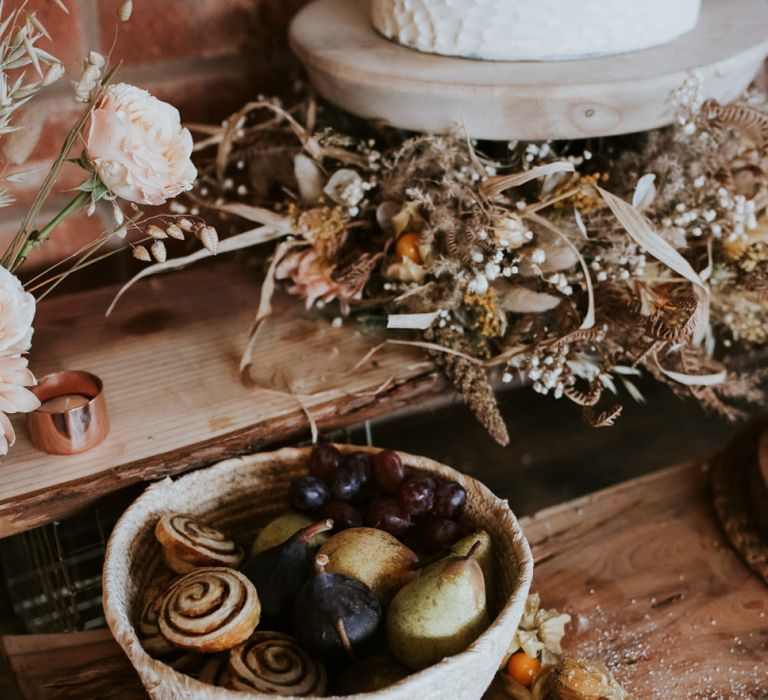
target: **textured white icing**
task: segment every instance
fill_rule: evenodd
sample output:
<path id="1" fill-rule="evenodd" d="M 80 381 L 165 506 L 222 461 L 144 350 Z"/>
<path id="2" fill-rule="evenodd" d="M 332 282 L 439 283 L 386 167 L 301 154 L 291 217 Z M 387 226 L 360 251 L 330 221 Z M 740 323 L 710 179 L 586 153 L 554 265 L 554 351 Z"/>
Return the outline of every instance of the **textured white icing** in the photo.
<path id="1" fill-rule="evenodd" d="M 628 52 L 663 44 L 691 30 L 698 20 L 701 0 L 372 0 L 372 18 L 375 28 L 386 37 L 405 45 L 425 52 L 492 60 L 559 60 Z"/>

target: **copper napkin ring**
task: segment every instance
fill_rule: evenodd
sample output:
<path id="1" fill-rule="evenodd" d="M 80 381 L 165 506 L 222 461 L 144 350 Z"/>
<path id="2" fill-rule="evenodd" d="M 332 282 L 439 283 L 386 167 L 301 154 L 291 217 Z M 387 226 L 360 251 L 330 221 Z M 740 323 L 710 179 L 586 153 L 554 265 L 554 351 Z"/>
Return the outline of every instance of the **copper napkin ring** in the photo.
<path id="1" fill-rule="evenodd" d="M 96 375 L 82 371 L 63 371 L 45 376 L 31 389 L 41 402 L 41 407 L 28 415 L 28 426 L 32 443 L 38 449 L 50 454 L 67 455 L 79 453 L 90 449 L 101 443 L 109 433 L 109 422 L 102 381 Z M 67 407 L 58 407 L 50 403 L 46 406 L 47 401 L 71 395 L 81 399 L 80 404 Z"/>

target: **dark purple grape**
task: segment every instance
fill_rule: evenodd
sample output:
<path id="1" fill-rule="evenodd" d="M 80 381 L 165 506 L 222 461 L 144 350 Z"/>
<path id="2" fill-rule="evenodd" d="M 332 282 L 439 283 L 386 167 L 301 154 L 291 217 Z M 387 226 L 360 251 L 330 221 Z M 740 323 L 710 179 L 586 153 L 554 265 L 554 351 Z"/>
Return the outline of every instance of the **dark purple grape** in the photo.
<path id="1" fill-rule="evenodd" d="M 353 499 L 360 493 L 363 486 L 363 479 L 359 469 L 354 466 L 343 465 L 336 470 L 329 484 L 331 493 L 334 499 L 346 501 Z"/>
<path id="2" fill-rule="evenodd" d="M 397 491 L 406 474 L 405 468 L 397 452 L 390 450 L 383 450 L 375 455 L 372 461 L 372 472 L 374 485 L 380 490 L 389 494 L 395 494 Z"/>
<path id="3" fill-rule="evenodd" d="M 410 526 L 411 522 L 410 516 L 394 498 L 380 498 L 371 502 L 368 506 L 365 512 L 365 523 L 370 527 L 381 529 L 393 535 L 401 535 L 407 531 Z"/>
<path id="4" fill-rule="evenodd" d="M 331 518 L 334 522 L 334 527 L 335 531 L 350 528 L 363 526 L 363 517 L 361 511 L 345 501 L 333 500 L 323 506 L 321 513 L 324 518 Z"/>
<path id="5" fill-rule="evenodd" d="M 313 476 L 303 476 L 293 480 L 289 489 L 289 501 L 294 508 L 303 512 L 311 512 L 319 510 L 322 506 L 330 500 L 330 492 L 328 487 L 324 482 Z"/>
<path id="6" fill-rule="evenodd" d="M 398 492 L 398 498 L 400 503 L 407 512 L 413 516 L 420 516 L 429 514 L 434 507 L 436 483 L 432 477 L 413 477 L 403 482 L 400 486 Z"/>
<path id="7" fill-rule="evenodd" d="M 426 523 L 422 529 L 421 534 L 422 544 L 431 552 L 436 552 L 455 543 L 462 535 L 462 531 L 460 526 L 455 521 L 443 518 L 436 518 Z"/>
<path id="8" fill-rule="evenodd" d="M 362 489 L 366 488 L 372 481 L 372 475 L 371 458 L 367 453 L 361 452 L 354 452 L 347 456 L 344 463 L 345 467 L 355 471 L 358 475 L 360 479 Z"/>
<path id="9" fill-rule="evenodd" d="M 436 488 L 433 514 L 439 518 L 455 518 L 459 516 L 463 510 L 466 503 L 467 497 L 465 489 L 456 482 L 450 481 L 441 484 Z"/>
<path id="10" fill-rule="evenodd" d="M 309 471 L 311 475 L 329 484 L 335 472 L 342 461 L 342 455 L 340 451 L 332 445 L 328 444 L 319 444 L 313 448 L 309 458 Z"/>

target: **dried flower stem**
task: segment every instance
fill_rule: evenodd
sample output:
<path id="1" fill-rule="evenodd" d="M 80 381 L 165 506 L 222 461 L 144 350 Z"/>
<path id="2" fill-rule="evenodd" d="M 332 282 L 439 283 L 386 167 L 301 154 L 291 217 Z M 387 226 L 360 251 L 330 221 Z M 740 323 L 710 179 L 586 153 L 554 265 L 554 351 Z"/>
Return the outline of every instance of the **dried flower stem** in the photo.
<path id="1" fill-rule="evenodd" d="M 23 261 L 21 257 L 29 238 L 34 234 L 33 224 L 57 181 L 62 168 L 92 111 L 100 98 L 103 90 L 108 84 L 117 67 L 115 67 L 103 79 L 101 87 L 94 96 L 89 105 L 69 132 L 61 149 L 23 220 L 17 233 L 5 253 L 0 263 L 9 270 L 15 271 Z"/>

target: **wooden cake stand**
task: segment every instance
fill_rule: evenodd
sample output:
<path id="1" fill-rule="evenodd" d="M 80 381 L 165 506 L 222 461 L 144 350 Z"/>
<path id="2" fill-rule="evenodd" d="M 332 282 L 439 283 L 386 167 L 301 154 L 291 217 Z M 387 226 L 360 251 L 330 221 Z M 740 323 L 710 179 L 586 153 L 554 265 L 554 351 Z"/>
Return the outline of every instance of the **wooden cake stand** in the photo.
<path id="1" fill-rule="evenodd" d="M 735 99 L 750 83 L 768 52 L 768 3 L 764 0 L 704 0 L 701 19 L 693 31 L 666 45 L 647 50 L 601 58 L 554 62 L 506 62 L 480 61 L 427 54 L 395 44 L 375 32 L 369 19 L 369 3 L 358 0 L 316 0 L 303 9 L 292 22 L 290 37 L 292 48 L 306 67 L 313 84 L 324 98 L 361 117 L 384 120 L 397 128 L 443 133 L 462 125 L 471 137 L 497 140 L 520 139 L 529 140 L 581 138 L 629 133 L 657 128 L 673 122 L 675 109 L 669 96 L 695 71 L 701 77 L 704 95 L 725 102 Z"/>

